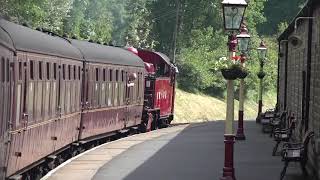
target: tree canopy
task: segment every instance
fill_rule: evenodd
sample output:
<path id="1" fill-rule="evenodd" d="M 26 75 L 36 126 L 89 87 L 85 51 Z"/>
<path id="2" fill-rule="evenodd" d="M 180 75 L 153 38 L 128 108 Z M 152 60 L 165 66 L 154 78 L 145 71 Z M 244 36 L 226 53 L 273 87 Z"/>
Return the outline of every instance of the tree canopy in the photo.
<path id="1" fill-rule="evenodd" d="M 33 28 L 42 27 L 59 34 L 66 34 L 70 37 L 74 36 L 81 39 L 104 43 L 110 43 L 120 46 L 131 45 L 141 48 L 153 49 L 167 54 L 171 56 L 173 52 L 174 39 L 174 32 L 177 26 L 177 63 L 181 73 L 178 78 L 178 83 L 180 87 L 190 91 L 198 91 L 214 93 L 216 95 L 222 95 L 225 89 L 225 84 L 219 70 L 221 66 L 220 58 L 227 55 L 227 35 L 223 30 L 220 0 L 120 0 L 0 0 L 1 4 L 0 11 L 2 16 L 16 23 L 26 23 Z M 287 26 L 288 22 L 298 12 L 303 0 L 290 0 L 285 1 L 273 0 L 250 0 L 246 13 L 245 20 L 247 24 L 252 38 L 247 66 L 249 68 L 250 74 L 246 81 L 247 89 L 255 94 L 258 81 L 256 75 L 259 69 L 259 64 L 255 50 L 262 38 L 266 41 L 269 49 L 266 71 L 268 75 L 266 79 L 266 88 L 273 91 L 276 87 L 277 61 L 276 35 Z M 284 11 L 289 8 L 294 11 Z"/>

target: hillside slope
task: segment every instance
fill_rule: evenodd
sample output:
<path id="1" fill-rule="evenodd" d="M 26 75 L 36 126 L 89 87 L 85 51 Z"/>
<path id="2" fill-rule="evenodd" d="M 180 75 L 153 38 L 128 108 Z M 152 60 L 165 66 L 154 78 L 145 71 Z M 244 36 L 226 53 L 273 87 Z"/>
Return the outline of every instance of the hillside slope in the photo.
<path id="1" fill-rule="evenodd" d="M 226 104 L 223 100 L 219 99 L 209 96 L 201 94 L 194 94 L 190 93 L 177 89 L 176 93 L 175 110 L 175 117 L 173 123 L 179 123 L 200 122 L 218 120 L 224 120 L 226 112 Z M 257 112 L 257 104 L 253 101 L 245 101 L 245 120 L 252 120 L 256 118 Z M 273 108 L 276 102 L 276 96 L 271 93 L 267 93 L 264 98 L 264 109 Z M 238 116 L 238 101 L 235 101 L 235 120 Z"/>

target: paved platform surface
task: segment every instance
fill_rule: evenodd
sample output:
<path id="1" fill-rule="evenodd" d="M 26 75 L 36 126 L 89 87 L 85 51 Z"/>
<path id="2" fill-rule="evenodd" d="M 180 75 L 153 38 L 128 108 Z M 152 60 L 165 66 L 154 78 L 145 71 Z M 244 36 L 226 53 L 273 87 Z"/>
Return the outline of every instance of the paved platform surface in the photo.
<path id="1" fill-rule="evenodd" d="M 222 122 L 212 122 L 174 127 L 151 132 L 151 133 L 140 134 L 103 145 L 76 158 L 67 163 L 54 172 L 50 173 L 45 179 L 53 180 L 62 179 L 74 180 L 72 179 L 83 180 L 91 179 L 98 180 L 150 180 L 210 180 L 214 179 L 218 180 L 221 176 L 222 172 L 224 157 L 224 150 L 223 137 L 224 123 Z M 235 170 L 237 180 L 278 180 L 283 165 L 280 158 L 271 156 L 274 144 L 273 140 L 266 135 L 261 133 L 261 126 L 249 121 L 245 123 L 245 128 L 247 140 L 243 141 L 237 141 L 235 145 Z M 307 180 L 303 176 L 298 164 L 290 164 L 287 173 L 285 180 Z"/>

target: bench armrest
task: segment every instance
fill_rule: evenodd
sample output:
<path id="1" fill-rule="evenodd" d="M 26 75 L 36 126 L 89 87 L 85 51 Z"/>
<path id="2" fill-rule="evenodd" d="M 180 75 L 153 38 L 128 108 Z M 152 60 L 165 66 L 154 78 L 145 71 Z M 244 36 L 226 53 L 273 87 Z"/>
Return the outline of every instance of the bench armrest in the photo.
<path id="1" fill-rule="evenodd" d="M 299 148 L 303 147 L 303 143 L 295 143 L 285 142 L 282 147 L 283 147 L 283 149 L 295 148 Z"/>
<path id="2" fill-rule="evenodd" d="M 276 128 L 274 131 L 274 133 L 287 133 L 291 130 L 289 128 L 283 129 Z"/>
<path id="3" fill-rule="evenodd" d="M 291 148 L 283 149 L 281 155 L 282 153 L 282 157 L 284 161 L 287 158 L 299 158 L 303 157 L 304 147 L 299 147 L 295 148 Z"/>

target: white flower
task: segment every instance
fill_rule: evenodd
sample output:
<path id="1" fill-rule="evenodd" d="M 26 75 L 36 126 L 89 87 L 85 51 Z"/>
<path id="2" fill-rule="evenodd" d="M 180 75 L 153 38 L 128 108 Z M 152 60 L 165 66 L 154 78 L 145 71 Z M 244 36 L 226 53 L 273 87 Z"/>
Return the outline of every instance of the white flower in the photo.
<path id="1" fill-rule="evenodd" d="M 226 61 L 228 59 L 225 57 L 221 57 L 220 56 L 219 61 Z"/>

